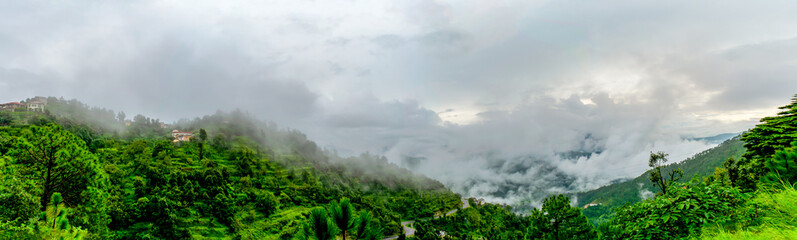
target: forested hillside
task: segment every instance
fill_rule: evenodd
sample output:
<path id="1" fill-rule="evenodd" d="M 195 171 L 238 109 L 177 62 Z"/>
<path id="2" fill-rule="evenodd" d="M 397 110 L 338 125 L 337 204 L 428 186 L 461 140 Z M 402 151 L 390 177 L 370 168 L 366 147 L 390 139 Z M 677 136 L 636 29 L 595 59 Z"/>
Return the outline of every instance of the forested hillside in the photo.
<path id="1" fill-rule="evenodd" d="M 586 208 L 572 206 L 569 197 L 562 195 L 548 196 L 542 206 L 531 210 L 530 215 L 516 215 L 510 208 L 492 204 L 479 204 L 450 216 L 414 223 L 417 227 L 416 239 L 769 239 L 793 239 L 797 234 L 797 197 L 793 183 L 797 181 L 797 94 L 790 104 L 780 108 L 782 112 L 776 116 L 763 118 L 762 123 L 745 133 L 678 164 L 665 165 L 667 153 L 652 153 L 649 162 L 652 169 L 637 179 L 578 194 L 581 203 L 604 203 Z M 640 190 L 649 192 L 646 200 L 639 197 Z"/>
<path id="2" fill-rule="evenodd" d="M 573 204 L 568 196 L 557 194 L 545 198 L 541 206 L 525 214 L 517 214 L 508 206 L 486 203 L 469 199 L 468 208 L 461 208 L 459 196 L 449 191 L 439 182 L 412 173 L 388 162 L 381 156 L 339 157 L 318 147 L 297 131 L 278 128 L 276 124 L 259 121 L 239 111 L 211 115 L 170 125 L 139 115 L 128 121 L 125 115 L 102 109 L 91 109 L 76 101 L 55 100 L 44 113 L 0 111 L 0 239 L 378 239 L 395 234 L 394 239 L 717 239 L 786 239 L 797 234 L 797 202 L 793 183 L 797 181 L 797 95 L 777 116 L 763 118 L 762 123 L 745 133 L 679 164 L 665 165 L 667 153 L 651 153 L 648 174 L 629 182 L 583 194 L 579 200 L 605 204 L 586 209 Z M 651 193 L 648 199 L 636 199 L 640 184 Z M 415 220 L 405 222 L 415 234 L 409 237 L 403 234 L 402 220 Z M 590 221 L 585 214 L 599 217 Z M 692 178 L 688 175 L 703 175 L 707 177 Z"/>
<path id="3" fill-rule="evenodd" d="M 653 185 L 649 178 L 651 173 L 647 172 L 629 181 L 612 184 L 589 191 L 583 192 L 576 194 L 578 201 L 578 205 L 582 206 L 593 203 L 596 204 L 585 209 L 584 213 L 589 219 L 595 223 L 599 223 L 608 219 L 613 213 L 612 209 L 622 206 L 628 203 L 632 204 L 653 196 L 654 194 L 660 192 Z M 674 169 L 682 169 L 684 177 L 680 178 L 677 182 L 686 183 L 693 177 L 705 177 L 713 175 L 716 168 L 721 167 L 724 162 L 730 158 L 739 158 L 746 151 L 741 140 L 739 135 L 723 142 L 717 146 L 699 153 L 679 163 L 673 163 L 664 167 L 664 171 L 668 172 Z"/>
<path id="4" fill-rule="evenodd" d="M 71 239 L 288 239 L 311 235 L 309 218 L 313 209 L 345 200 L 362 228 L 355 232 L 365 239 L 401 233 L 400 220 L 430 216 L 459 206 L 461 197 L 449 191 L 439 182 L 413 173 L 390 163 L 383 157 L 366 154 L 356 157 L 340 157 L 319 148 L 298 131 L 280 128 L 272 123 L 262 122 L 242 112 L 220 113 L 170 125 L 139 115 L 129 120 L 121 113 L 89 107 L 75 100 L 67 101 L 50 98 L 46 112 L 0 112 L 6 121 L 0 127 L 0 239 Z M 190 141 L 175 141 L 170 134 L 173 129 L 196 134 Z"/>

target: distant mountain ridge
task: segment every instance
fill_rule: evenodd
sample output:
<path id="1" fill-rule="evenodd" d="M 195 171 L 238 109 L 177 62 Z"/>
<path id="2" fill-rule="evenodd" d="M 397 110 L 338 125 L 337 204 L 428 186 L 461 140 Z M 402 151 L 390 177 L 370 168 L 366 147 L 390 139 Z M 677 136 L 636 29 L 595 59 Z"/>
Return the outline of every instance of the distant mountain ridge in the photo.
<path id="1" fill-rule="evenodd" d="M 735 137 L 741 134 L 742 133 L 722 133 L 724 134 L 719 134 L 714 136 L 697 138 L 685 138 L 691 140 L 702 141 L 713 144 L 719 144 L 725 141 Z"/>

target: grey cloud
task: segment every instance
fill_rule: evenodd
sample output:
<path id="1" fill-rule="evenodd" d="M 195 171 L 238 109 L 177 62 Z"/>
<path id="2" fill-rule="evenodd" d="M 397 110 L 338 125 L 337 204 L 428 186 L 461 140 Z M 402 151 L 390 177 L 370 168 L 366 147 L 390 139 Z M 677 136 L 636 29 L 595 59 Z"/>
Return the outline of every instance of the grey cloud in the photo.
<path id="1" fill-rule="evenodd" d="M 356 100 L 362 106 L 351 113 L 328 113 L 328 123 L 333 125 L 334 133 L 320 139 L 325 142 L 334 142 L 347 138 L 359 139 L 348 146 L 357 146 L 352 149 L 334 145 L 343 152 L 357 152 L 365 150 L 386 155 L 390 160 L 439 179 L 458 192 L 472 196 L 484 197 L 492 201 L 519 204 L 537 204 L 541 198 L 550 194 L 594 188 L 620 177 L 630 177 L 645 168 L 646 154 L 653 149 L 667 150 L 679 158 L 686 158 L 691 151 L 699 151 L 709 146 L 707 143 L 682 141 L 679 137 L 661 131 L 662 119 L 673 111 L 672 103 L 668 98 L 646 103 L 616 103 L 603 93 L 592 98 L 595 105 L 584 104 L 575 96 L 565 99 L 543 98 L 530 98 L 528 102 L 510 111 L 494 111 L 481 114 L 483 121 L 469 125 L 441 125 L 438 120 L 413 122 L 409 116 L 433 114 L 413 103 L 381 102 L 373 98 Z"/>
<path id="2" fill-rule="evenodd" d="M 284 63 L 279 60 L 255 62 L 250 56 L 233 43 L 190 31 L 179 31 L 166 34 L 152 41 L 136 43 L 127 49 L 109 48 L 102 51 L 136 52 L 132 55 L 110 56 L 99 56 L 93 52 L 97 46 L 84 45 L 72 50 L 82 62 L 75 62 L 75 80 L 65 80 L 56 74 L 47 78 L 37 78 L 20 70 L 8 72 L 15 73 L 7 78 L 12 82 L 21 82 L 25 85 L 13 87 L 30 91 L 29 96 L 46 94 L 65 95 L 69 98 L 76 97 L 89 103 L 93 102 L 130 113 L 142 113 L 170 120 L 212 113 L 219 109 L 228 110 L 238 108 L 255 113 L 259 116 L 281 122 L 295 122 L 313 114 L 318 94 L 311 92 L 303 82 L 273 76 L 270 71 Z"/>
<path id="3" fill-rule="evenodd" d="M 328 39 L 324 42 L 327 44 L 335 46 L 339 46 L 342 47 L 347 45 L 352 41 L 351 39 L 343 38 L 334 38 L 332 39 Z"/>
<path id="4" fill-rule="evenodd" d="M 717 95 L 712 97 L 705 107 L 717 110 L 729 110 L 752 109 L 781 104 L 792 95 L 797 87 L 797 71 L 793 71 L 797 63 L 797 38 L 790 38 L 734 47 L 714 54 L 709 54 L 692 59 L 679 58 L 670 63 L 672 68 L 678 73 L 690 76 L 695 84 L 707 91 L 720 91 Z"/>
<path id="5" fill-rule="evenodd" d="M 402 37 L 392 34 L 385 34 L 387 35 L 383 35 L 375 37 L 371 40 L 371 41 L 384 48 L 390 49 L 394 49 L 398 47 L 400 47 L 405 44 L 406 40 L 405 41 Z"/>
<path id="6" fill-rule="evenodd" d="M 467 38 L 464 34 L 456 31 L 444 30 L 436 31 L 423 35 L 418 40 L 424 44 L 430 45 L 434 47 L 441 47 L 453 45 L 457 44 Z"/>
<path id="7" fill-rule="evenodd" d="M 0 94 L 4 99 L 0 101 L 18 101 L 35 96 L 44 95 L 52 95 L 57 96 L 64 93 L 59 89 L 62 87 L 62 83 L 56 81 L 50 76 L 34 73 L 20 69 L 8 69 L 0 67 L 0 90 Z"/>
<path id="8" fill-rule="evenodd" d="M 449 25 L 450 19 L 451 19 L 449 14 L 452 7 L 438 1 L 411 0 L 409 1 L 402 1 L 396 6 L 394 10 L 398 11 L 407 18 L 407 21 L 429 28 L 436 28 Z"/>
<path id="9" fill-rule="evenodd" d="M 434 112 L 419 106 L 417 102 L 411 101 L 400 102 L 402 101 L 381 102 L 374 97 L 355 97 L 357 98 L 347 99 L 342 103 L 335 103 L 343 107 L 332 107 L 325 113 L 326 117 L 324 121 L 328 127 L 335 128 L 350 128 L 373 127 L 392 129 L 404 129 L 416 127 L 424 127 L 433 126 L 441 122 L 439 116 Z"/>

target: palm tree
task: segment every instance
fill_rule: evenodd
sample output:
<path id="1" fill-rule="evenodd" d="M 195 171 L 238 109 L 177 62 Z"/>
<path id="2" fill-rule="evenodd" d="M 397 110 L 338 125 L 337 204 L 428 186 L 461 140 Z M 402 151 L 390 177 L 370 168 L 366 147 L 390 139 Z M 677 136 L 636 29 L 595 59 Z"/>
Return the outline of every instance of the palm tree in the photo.
<path id="1" fill-rule="evenodd" d="M 350 202 L 350 200 L 344 197 L 340 202 L 340 204 L 334 201 L 330 205 L 330 212 L 332 216 L 332 219 L 335 224 L 342 232 L 343 236 L 343 240 L 346 240 L 346 236 L 350 229 L 354 228 L 355 223 L 354 218 L 354 209 Z"/>

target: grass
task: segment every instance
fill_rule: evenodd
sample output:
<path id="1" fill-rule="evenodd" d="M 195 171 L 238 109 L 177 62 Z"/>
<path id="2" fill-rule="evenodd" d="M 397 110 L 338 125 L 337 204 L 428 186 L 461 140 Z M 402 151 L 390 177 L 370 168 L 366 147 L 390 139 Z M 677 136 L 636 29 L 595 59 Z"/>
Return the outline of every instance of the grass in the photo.
<path id="1" fill-rule="evenodd" d="M 705 229 L 699 238 L 704 239 L 763 239 L 770 240 L 793 239 L 797 240 L 797 192 L 794 185 L 784 183 L 781 189 L 771 189 L 759 191 L 757 196 L 750 201 L 749 206 L 757 212 L 750 221 L 734 224 L 737 226 L 744 226 L 737 229 L 730 229 L 720 226 Z"/>
<path id="2" fill-rule="evenodd" d="M 797 239 L 797 230 L 793 229 L 785 229 L 777 227 L 765 227 L 754 231 L 750 231 L 746 230 L 734 232 L 730 232 L 722 231 L 713 235 L 709 237 L 705 237 L 701 236 L 702 239 L 725 240 L 735 240 L 739 239 L 754 240 L 762 239 L 763 240 L 788 240 Z"/>

